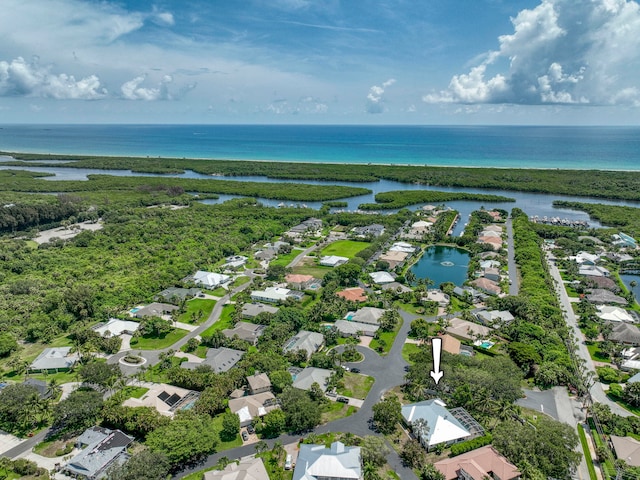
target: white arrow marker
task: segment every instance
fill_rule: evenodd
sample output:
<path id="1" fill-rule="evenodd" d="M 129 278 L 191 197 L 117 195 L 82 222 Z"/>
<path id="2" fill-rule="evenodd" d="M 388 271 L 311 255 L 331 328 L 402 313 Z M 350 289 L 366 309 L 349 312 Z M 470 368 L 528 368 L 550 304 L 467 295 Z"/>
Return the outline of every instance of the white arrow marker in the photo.
<path id="1" fill-rule="evenodd" d="M 440 366 L 442 343 L 442 338 L 433 338 L 432 341 L 433 365 L 433 371 L 430 372 L 430 375 L 433 379 L 437 385 L 444 373 L 440 370 Z"/>

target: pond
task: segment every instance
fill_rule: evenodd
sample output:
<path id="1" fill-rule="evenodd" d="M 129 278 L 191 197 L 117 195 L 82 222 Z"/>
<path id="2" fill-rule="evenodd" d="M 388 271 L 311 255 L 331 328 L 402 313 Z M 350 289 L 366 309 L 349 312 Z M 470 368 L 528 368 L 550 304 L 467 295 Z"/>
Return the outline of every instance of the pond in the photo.
<path id="1" fill-rule="evenodd" d="M 428 278 L 433 281 L 436 288 L 442 283 L 447 282 L 451 282 L 458 286 L 462 286 L 467 278 L 467 273 L 470 257 L 469 252 L 455 247 L 443 246 L 438 245 L 427 248 L 418 262 L 412 266 L 410 270 L 414 273 L 417 278 Z"/>

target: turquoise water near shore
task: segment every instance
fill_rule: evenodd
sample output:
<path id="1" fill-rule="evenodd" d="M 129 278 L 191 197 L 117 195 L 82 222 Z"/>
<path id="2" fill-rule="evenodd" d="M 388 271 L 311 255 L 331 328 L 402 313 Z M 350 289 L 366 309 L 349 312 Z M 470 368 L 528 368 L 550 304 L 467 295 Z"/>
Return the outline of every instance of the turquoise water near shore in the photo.
<path id="1" fill-rule="evenodd" d="M 452 126 L 388 126 L 222 125 L 0 125 L 0 151 L 123 156 L 140 156 L 320 162 L 430 165 L 484 167 L 640 170 L 640 127 L 614 127 Z"/>

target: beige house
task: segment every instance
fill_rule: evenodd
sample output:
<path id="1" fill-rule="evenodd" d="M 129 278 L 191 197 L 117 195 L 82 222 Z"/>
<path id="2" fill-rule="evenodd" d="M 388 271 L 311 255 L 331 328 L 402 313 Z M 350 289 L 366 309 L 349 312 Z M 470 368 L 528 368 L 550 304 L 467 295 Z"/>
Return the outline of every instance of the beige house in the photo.
<path id="1" fill-rule="evenodd" d="M 250 394 L 253 395 L 260 393 L 269 392 L 271 389 L 271 382 L 269 378 L 266 373 L 260 373 L 251 376 L 247 376 L 247 381 Z"/>

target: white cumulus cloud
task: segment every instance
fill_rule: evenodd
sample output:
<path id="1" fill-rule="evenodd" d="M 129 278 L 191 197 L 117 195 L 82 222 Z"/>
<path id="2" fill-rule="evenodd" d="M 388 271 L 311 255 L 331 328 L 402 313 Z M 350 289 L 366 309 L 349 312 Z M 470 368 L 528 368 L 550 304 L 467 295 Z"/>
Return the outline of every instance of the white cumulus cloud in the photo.
<path id="1" fill-rule="evenodd" d="M 485 59 L 466 73 L 454 75 L 446 89 L 422 96 L 426 103 L 450 103 L 473 104 L 477 103 L 548 104 L 637 105 L 640 101 L 638 85 L 640 76 L 640 7 L 635 0 L 594 0 L 577 2 L 573 0 L 542 0 L 537 7 L 520 11 L 512 21 L 514 33 L 498 37 L 499 48 L 486 54 Z"/>
<path id="2" fill-rule="evenodd" d="M 385 101 L 384 95 L 387 88 L 393 85 L 397 81 L 393 78 L 392 78 L 382 83 L 382 86 L 375 86 L 370 87 L 367 97 L 366 109 L 367 113 L 375 114 L 382 113 L 386 110 L 384 105 Z"/>
<path id="3" fill-rule="evenodd" d="M 96 75 L 91 75 L 78 80 L 72 75 L 64 73 L 55 74 L 51 72 L 52 67 L 40 65 L 38 59 L 34 58 L 30 63 L 23 58 L 19 57 L 10 61 L 0 61 L 0 96 L 29 96 L 62 99 L 86 99 L 91 100 L 105 97 L 107 92 Z"/>
<path id="4" fill-rule="evenodd" d="M 163 100 L 169 100 L 173 98 L 168 90 L 168 86 L 174 79 L 169 75 L 165 75 L 157 86 L 153 87 L 145 87 L 141 85 L 146 81 L 146 76 L 140 75 L 125 83 L 121 86 L 121 90 L 123 98 L 129 100 L 142 100 L 146 101 Z"/>

